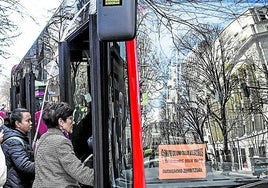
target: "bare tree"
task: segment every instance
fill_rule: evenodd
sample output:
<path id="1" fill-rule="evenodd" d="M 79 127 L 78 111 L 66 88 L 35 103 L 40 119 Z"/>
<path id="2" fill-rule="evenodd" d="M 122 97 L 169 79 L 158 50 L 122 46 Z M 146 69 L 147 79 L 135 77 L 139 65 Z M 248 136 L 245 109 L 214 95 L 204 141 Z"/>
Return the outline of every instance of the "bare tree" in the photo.
<path id="1" fill-rule="evenodd" d="M 13 40 L 18 36 L 21 34 L 18 31 L 18 27 L 14 22 L 14 21 L 11 16 L 15 14 L 20 15 L 18 16 L 23 16 L 23 8 L 20 4 L 20 0 L 0 0 L 0 53 L 0 57 L 4 59 L 8 58 L 11 54 L 8 50 L 9 46 L 12 45 Z M 4 77 L 2 79 L 1 77 L 3 87 L 1 87 L 0 91 L 2 102 L 6 104 L 8 107 L 9 101 L 9 90 L 7 86 L 10 86 L 9 76 L 3 75 L 3 68 L 5 68 L 3 65 L 3 61 L 1 65 L 0 63 L 0 75 Z"/>
<path id="2" fill-rule="evenodd" d="M 184 117 L 192 127 L 199 135 L 202 141 L 202 123 L 204 119 L 198 118 L 211 116 L 221 132 L 223 138 L 224 152 L 227 160 L 229 154 L 228 143 L 230 132 L 238 126 L 239 122 L 228 118 L 234 112 L 228 111 L 230 100 L 235 93 L 239 93 L 239 84 L 242 78 L 232 73 L 234 72 L 235 62 L 231 59 L 234 46 L 229 46 L 227 50 L 223 40 L 215 41 L 224 26 L 231 21 L 235 19 L 245 10 L 254 5 L 266 5 L 266 2 L 262 3 L 258 1 L 242 1 L 230 3 L 226 6 L 223 2 L 205 2 L 199 1 L 153 0 L 140 0 L 140 6 L 155 16 L 155 20 L 150 22 L 155 27 L 156 36 L 160 38 L 170 35 L 174 48 L 179 56 L 175 61 L 182 60 L 189 56 L 189 53 L 195 54 L 196 58 L 191 61 L 188 60 L 185 67 L 189 66 L 189 71 L 184 71 L 189 74 L 183 79 L 188 79 L 188 83 L 192 83 L 187 87 L 184 85 L 187 91 L 187 88 L 193 91 L 187 96 L 199 93 L 205 88 L 206 92 L 202 95 L 206 97 L 198 96 L 193 96 L 199 109 L 202 105 L 206 106 L 206 110 L 196 111 L 196 108 L 192 108 L 191 100 L 184 100 L 179 104 L 185 108 L 180 107 L 181 113 L 180 117 Z M 148 19 L 149 15 L 147 14 L 143 22 L 145 24 Z M 237 119 L 246 114 L 239 115 L 236 113 Z M 140 58 L 148 58 L 146 54 Z M 231 117 L 235 120 L 235 114 Z M 163 32 L 164 29 L 169 32 Z M 194 119 L 194 113 L 196 116 Z"/>
<path id="3" fill-rule="evenodd" d="M 20 11 L 23 9 L 19 3 L 19 0 L 0 0 L 0 27 L 1 25 L 0 34 L 0 55 L 1 57 L 5 57 L 9 54 L 7 50 L 7 46 L 8 48 L 12 43 L 12 39 L 18 36 L 20 34 L 17 32 L 17 26 L 11 18 L 11 15 L 15 13 L 22 15 Z"/>

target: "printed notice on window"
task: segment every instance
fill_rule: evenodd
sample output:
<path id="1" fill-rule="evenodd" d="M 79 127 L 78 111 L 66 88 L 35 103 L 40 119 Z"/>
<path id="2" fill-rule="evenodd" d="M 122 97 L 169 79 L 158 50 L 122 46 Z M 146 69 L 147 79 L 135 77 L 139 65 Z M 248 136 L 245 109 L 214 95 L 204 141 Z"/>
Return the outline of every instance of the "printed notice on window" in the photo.
<path id="1" fill-rule="evenodd" d="M 159 179 L 169 179 L 190 178 L 206 178 L 205 151 L 205 144 L 183 144 L 181 145 L 159 145 Z"/>
<path id="2" fill-rule="evenodd" d="M 122 0 L 104 0 L 103 3 L 104 6 L 115 6 L 122 5 Z"/>

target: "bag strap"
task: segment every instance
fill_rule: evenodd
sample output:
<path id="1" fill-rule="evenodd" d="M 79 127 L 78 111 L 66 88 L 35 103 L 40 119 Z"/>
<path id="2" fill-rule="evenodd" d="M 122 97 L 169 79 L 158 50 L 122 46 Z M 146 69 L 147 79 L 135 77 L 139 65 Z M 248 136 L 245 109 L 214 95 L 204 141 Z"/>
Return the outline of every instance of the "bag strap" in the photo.
<path id="1" fill-rule="evenodd" d="M 11 136 L 13 137 L 10 137 L 2 142 L 2 144 L 7 141 L 10 140 L 14 139 L 19 141 L 23 146 L 25 145 L 23 141 L 20 137 L 15 136 Z"/>

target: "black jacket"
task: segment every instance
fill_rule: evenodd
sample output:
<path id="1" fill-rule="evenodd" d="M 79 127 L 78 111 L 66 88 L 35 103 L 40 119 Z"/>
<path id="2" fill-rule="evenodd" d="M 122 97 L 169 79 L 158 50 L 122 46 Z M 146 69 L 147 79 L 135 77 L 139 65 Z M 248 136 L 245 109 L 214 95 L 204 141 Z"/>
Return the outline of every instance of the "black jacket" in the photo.
<path id="1" fill-rule="evenodd" d="M 2 148 L 5 155 L 7 168 L 7 180 L 4 186 L 4 188 L 14 187 L 19 188 L 30 188 L 34 179 L 34 157 L 33 152 L 29 143 L 28 137 L 19 131 L 17 130 L 13 130 L 8 128 L 3 125 L 3 126 L 0 127 L 4 129 L 4 139 L 2 143 Z M 21 139 L 14 139 L 14 138 L 15 137 L 19 137 Z M 13 138 L 8 139 L 12 136 Z"/>

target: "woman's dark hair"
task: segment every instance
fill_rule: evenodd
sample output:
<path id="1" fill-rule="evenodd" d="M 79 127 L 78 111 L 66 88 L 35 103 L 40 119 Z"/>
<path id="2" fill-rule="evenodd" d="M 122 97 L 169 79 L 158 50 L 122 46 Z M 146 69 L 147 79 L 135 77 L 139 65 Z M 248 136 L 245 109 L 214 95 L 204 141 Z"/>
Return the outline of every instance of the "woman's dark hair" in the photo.
<path id="1" fill-rule="evenodd" d="M 58 121 L 60 118 L 65 121 L 68 117 L 73 115 L 73 111 L 74 111 L 69 104 L 64 102 L 59 102 L 61 103 L 48 103 L 45 107 L 43 111 L 43 113 L 42 118 L 44 122 L 47 126 L 49 128 L 53 128 L 58 127 Z"/>
<path id="2" fill-rule="evenodd" d="M 14 110 L 13 110 L 10 116 L 10 127 L 13 129 L 15 129 L 16 125 L 15 124 L 16 121 L 21 122 L 23 117 L 22 118 L 22 113 L 27 112 L 28 112 L 30 111 L 24 108 L 18 108 Z"/>

